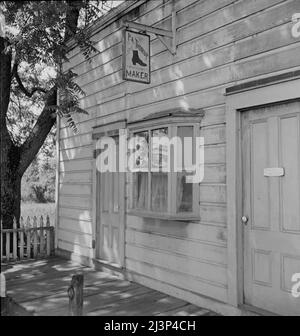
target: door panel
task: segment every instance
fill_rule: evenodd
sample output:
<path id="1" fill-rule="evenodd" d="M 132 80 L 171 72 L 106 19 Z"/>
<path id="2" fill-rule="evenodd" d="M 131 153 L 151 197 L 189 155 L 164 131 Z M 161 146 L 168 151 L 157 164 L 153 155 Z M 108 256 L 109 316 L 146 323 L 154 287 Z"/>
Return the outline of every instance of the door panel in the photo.
<path id="1" fill-rule="evenodd" d="M 99 228 L 98 245 L 99 243 L 98 250 L 99 252 L 97 257 L 104 261 L 117 266 L 123 266 L 124 250 L 124 233 L 123 235 L 124 227 L 124 215 L 125 209 L 124 204 L 125 197 L 124 193 L 125 189 L 124 187 L 125 183 L 125 174 L 118 172 L 119 164 L 118 160 L 119 146 L 119 137 L 114 137 L 116 143 L 117 163 L 116 172 L 97 172 L 98 178 L 97 193 L 98 191 L 98 211 L 99 215 L 97 224 Z"/>
<path id="2" fill-rule="evenodd" d="M 249 218 L 248 222 L 244 226 L 244 300 L 247 304 L 283 315 L 300 315 L 300 298 L 293 297 L 291 292 L 293 284 L 292 279 L 293 274 L 300 273 L 300 102 L 295 102 L 256 109 L 242 113 L 242 162 L 243 184 L 243 214 Z M 271 168 L 283 168 L 284 176 L 276 175 L 278 171 Z M 270 171 L 277 176 L 269 176 Z"/>

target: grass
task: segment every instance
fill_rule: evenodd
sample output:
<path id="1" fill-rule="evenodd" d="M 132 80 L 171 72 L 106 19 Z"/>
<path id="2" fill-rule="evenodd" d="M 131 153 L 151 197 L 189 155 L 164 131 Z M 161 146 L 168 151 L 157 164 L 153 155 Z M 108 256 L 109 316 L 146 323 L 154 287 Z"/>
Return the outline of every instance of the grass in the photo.
<path id="1" fill-rule="evenodd" d="M 31 217 L 36 216 L 38 217 L 43 216 L 45 220 L 48 214 L 49 216 L 51 225 L 54 225 L 55 221 L 55 203 L 27 203 L 27 202 L 21 204 L 21 217 L 22 215 L 25 220 L 28 216 Z"/>

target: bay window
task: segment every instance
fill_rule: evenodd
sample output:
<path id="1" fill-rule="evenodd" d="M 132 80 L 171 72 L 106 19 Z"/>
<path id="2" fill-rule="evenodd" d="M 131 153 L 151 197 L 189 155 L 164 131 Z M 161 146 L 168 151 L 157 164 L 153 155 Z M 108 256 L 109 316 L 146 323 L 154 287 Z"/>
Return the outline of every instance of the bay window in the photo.
<path id="1" fill-rule="evenodd" d="M 179 220 L 186 220 L 199 219 L 199 183 L 189 183 L 188 176 L 195 175 L 195 159 L 198 149 L 195 140 L 199 136 L 200 126 L 200 122 L 203 116 L 203 113 L 189 113 L 176 110 L 178 111 L 167 112 L 154 115 L 140 121 L 128 124 L 130 143 L 130 153 L 133 166 L 131 172 L 129 212 L 138 216 Z"/>

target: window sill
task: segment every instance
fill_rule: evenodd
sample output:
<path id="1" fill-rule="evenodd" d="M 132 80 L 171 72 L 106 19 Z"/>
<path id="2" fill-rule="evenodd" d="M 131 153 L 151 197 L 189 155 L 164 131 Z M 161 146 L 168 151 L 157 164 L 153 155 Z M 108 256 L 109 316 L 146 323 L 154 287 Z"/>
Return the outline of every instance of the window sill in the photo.
<path id="1" fill-rule="evenodd" d="M 199 221 L 201 217 L 194 214 L 184 214 L 186 213 L 180 214 L 173 214 L 165 213 L 151 212 L 136 210 L 130 210 L 126 212 L 129 215 L 146 218 L 158 219 L 167 220 L 187 222 L 188 221 Z"/>

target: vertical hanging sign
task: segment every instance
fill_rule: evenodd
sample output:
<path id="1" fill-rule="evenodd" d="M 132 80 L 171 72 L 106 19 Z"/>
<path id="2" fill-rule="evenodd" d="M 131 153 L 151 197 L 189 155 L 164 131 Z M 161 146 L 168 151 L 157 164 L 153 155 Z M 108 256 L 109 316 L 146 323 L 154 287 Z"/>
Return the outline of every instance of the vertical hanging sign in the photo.
<path id="1" fill-rule="evenodd" d="M 124 30 L 123 41 L 123 79 L 125 80 L 132 81 L 149 84 L 150 82 L 150 36 L 146 34 L 137 33 L 129 30 Z"/>

